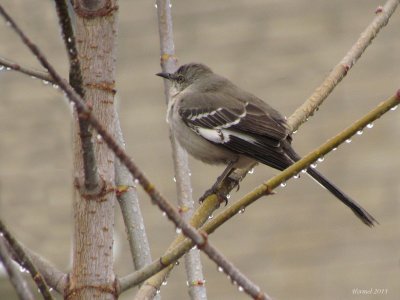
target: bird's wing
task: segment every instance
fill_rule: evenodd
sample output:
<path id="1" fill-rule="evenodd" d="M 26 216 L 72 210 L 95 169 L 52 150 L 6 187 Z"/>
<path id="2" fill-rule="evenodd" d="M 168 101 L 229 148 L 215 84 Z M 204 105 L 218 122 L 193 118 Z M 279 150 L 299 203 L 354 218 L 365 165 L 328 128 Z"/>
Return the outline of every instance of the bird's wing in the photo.
<path id="1" fill-rule="evenodd" d="M 280 142 L 288 137 L 288 130 L 285 119 L 276 111 L 265 103 L 258 99 L 250 98 L 246 102 L 228 95 L 219 96 L 218 93 L 196 93 L 186 95 L 180 101 L 179 110 L 179 114 L 185 124 L 200 136 L 205 139 L 214 144 L 220 145 L 230 150 L 253 158 L 272 167 L 279 169 L 284 169 L 290 164 L 283 152 Z"/>

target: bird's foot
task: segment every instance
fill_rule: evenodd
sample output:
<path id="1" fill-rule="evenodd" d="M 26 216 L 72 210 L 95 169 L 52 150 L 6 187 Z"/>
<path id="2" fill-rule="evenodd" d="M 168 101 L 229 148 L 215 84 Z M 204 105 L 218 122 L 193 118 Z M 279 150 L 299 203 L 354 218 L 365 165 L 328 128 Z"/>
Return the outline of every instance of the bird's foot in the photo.
<path id="1" fill-rule="evenodd" d="M 228 199 L 227 195 L 223 192 L 222 192 L 220 188 L 213 186 L 213 187 L 207 190 L 199 199 L 199 203 L 203 203 L 205 199 L 212 195 L 216 195 L 219 201 L 219 203 L 224 203 L 225 205 L 225 207 L 228 203 Z"/>

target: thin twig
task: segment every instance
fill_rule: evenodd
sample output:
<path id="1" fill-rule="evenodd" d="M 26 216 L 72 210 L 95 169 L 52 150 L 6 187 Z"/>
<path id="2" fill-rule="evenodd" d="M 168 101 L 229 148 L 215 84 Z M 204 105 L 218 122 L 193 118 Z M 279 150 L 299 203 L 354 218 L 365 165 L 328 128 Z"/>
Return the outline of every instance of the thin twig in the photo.
<path id="1" fill-rule="evenodd" d="M 4 239 L 6 240 L 10 247 L 18 258 L 19 264 L 29 272 L 34 281 L 38 287 L 40 292 L 45 300 L 52 300 L 53 298 L 51 294 L 44 278 L 38 271 L 36 267 L 23 249 L 10 233 L 2 221 L 0 219 L 0 231 L 3 235 Z"/>
<path id="2" fill-rule="evenodd" d="M 17 265 L 13 262 L 5 244 L 5 240 L 0 238 L 0 261 L 6 270 L 10 280 L 15 289 L 19 299 L 24 300 L 34 300 L 34 297 L 26 281 L 23 277 L 20 270 L 18 270 Z"/>
<path id="3" fill-rule="evenodd" d="M 307 116 L 312 114 L 319 105 L 313 106 L 309 105 L 310 100 L 307 100 L 303 105 L 292 114 L 288 120 L 289 125 L 294 129 L 296 129 L 303 123 L 298 121 L 307 119 Z M 378 34 L 380 28 L 385 25 L 395 9 L 399 1 L 394 1 L 390 0 L 384 5 L 383 12 L 377 11 L 378 14 L 383 14 L 375 17 L 371 24 L 364 31 L 364 33 L 369 31 L 368 28 L 373 28 L 372 24 L 377 23 L 381 24 L 379 28 L 375 31 L 375 35 Z M 320 103 L 332 92 L 333 88 L 327 89 L 323 94 L 321 91 L 325 85 L 333 79 L 331 73 L 323 82 L 323 84 L 318 88 L 314 92 L 309 99 L 313 99 L 314 103 Z M 350 61 L 352 66 L 357 60 L 357 55 L 362 55 L 352 49 L 358 48 L 353 46 L 346 56 L 339 64 L 341 66 L 343 61 Z M 228 180 L 224 182 L 222 193 L 226 195 L 236 187 L 237 180 Z M 234 177 L 242 179 L 253 166 L 252 166 L 245 170 L 239 169 L 234 171 Z M 203 205 L 216 200 L 216 195 L 210 195 L 204 200 Z M 121 283 L 122 287 L 129 286 L 128 276 L 121 279 Z M 165 277 L 168 271 L 165 269 L 162 274 L 157 276 L 161 278 Z M 378 21 L 382 18 L 386 19 L 386 23 Z M 302 107 L 309 107 L 309 110 L 299 109 Z M 370 42 L 363 46 L 363 52 Z M 170 265 L 168 269 L 170 270 L 174 265 Z M 199 206 L 198 211 L 202 209 L 202 206 Z M 214 211 L 209 211 L 210 216 Z M 136 279 L 140 282 L 144 279 Z M 239 206 L 238 211 L 242 208 Z M 176 239 L 172 244 L 176 243 Z"/>
<path id="4" fill-rule="evenodd" d="M 174 171 L 178 198 L 178 203 L 180 208 L 181 214 L 186 221 L 189 221 L 194 211 L 194 203 L 192 195 L 192 187 L 190 177 L 191 173 L 189 168 L 188 155 L 186 151 L 180 146 L 170 128 L 170 139 L 172 150 L 174 167 Z M 158 26 L 160 41 L 161 65 L 163 72 L 172 72 L 176 70 L 177 66 L 177 60 L 175 57 L 175 50 L 173 38 L 173 27 L 171 11 L 171 0 L 157 0 L 156 3 L 157 6 Z M 200 255 L 200 251 L 196 248 L 186 254 L 184 259 L 190 299 L 194 300 L 199 299 L 206 300 L 207 298 L 204 276 L 202 271 L 202 267 Z M 166 102 L 170 102 L 170 95 L 169 91 L 170 85 L 169 81 L 164 80 L 164 89 Z M 159 284 L 165 280 L 164 276 L 160 276 Z M 161 286 L 157 284 L 157 289 Z"/>
<path id="5" fill-rule="evenodd" d="M 388 0 L 383 7 L 379 7 L 375 12 L 377 15 L 361 34 L 360 38 L 356 42 L 347 53 L 343 59 L 337 64 L 324 80 L 320 86 L 316 88 L 312 95 L 288 118 L 288 123 L 292 130 L 292 132 L 297 130 L 301 124 L 303 124 L 315 111 L 329 95 L 340 81 L 343 79 L 349 70 L 358 60 L 361 55 L 380 31 L 380 29 L 386 25 L 400 1 L 400 0 Z M 237 185 L 235 180 L 231 181 L 228 177 L 228 182 L 223 182 L 223 186 L 222 191 L 218 191 L 223 195 L 228 195 Z M 233 174 L 234 177 L 241 180 L 247 173 L 247 172 L 254 167 L 252 166 L 244 170 L 235 170 Z"/>
<path id="6" fill-rule="evenodd" d="M 25 246 L 20 242 L 19 245 L 27 255 L 42 275 L 48 285 L 60 294 L 63 294 L 66 287 L 68 279 L 68 275 L 58 269 L 51 263 L 46 260 L 41 256 Z M 22 265 L 22 263 L 18 256 L 15 253 L 8 243 L 6 243 L 7 248 L 8 247 L 13 259 L 19 264 Z M 5 238 L 0 237 L 1 240 Z"/>
<path id="7" fill-rule="evenodd" d="M 85 92 L 83 86 L 83 81 L 74 32 L 68 10 L 66 0 L 55 0 L 56 9 L 63 39 L 65 47 L 69 60 L 70 65 L 69 72 L 69 82 L 76 92 L 85 100 Z M 82 155 L 84 175 L 84 185 L 87 190 L 90 191 L 97 188 L 99 184 L 99 177 L 93 142 L 92 141 L 92 133 L 90 130 L 90 123 L 84 119 L 80 118 L 78 119 L 82 151 Z"/>
<path id="8" fill-rule="evenodd" d="M 400 2 L 399 0 L 388 0 L 384 6 L 379 8 L 375 11 L 376 15 L 373 20 L 361 34 L 359 38 L 343 58 L 332 70 L 323 82 L 303 104 L 289 117 L 288 122 L 292 129 L 292 131 L 296 131 L 300 125 L 306 121 L 322 103 L 344 77 L 361 56 L 366 49 L 379 32 L 387 23 Z"/>
<path id="9" fill-rule="evenodd" d="M 236 269 L 220 254 L 216 248 L 209 243 L 206 236 L 196 230 L 196 229 L 181 218 L 179 213 L 158 191 L 155 187 L 139 169 L 118 144 L 93 115 L 81 98 L 68 83 L 66 83 L 50 64 L 39 49 L 25 34 L 17 25 L 13 19 L 8 15 L 0 4 L 0 13 L 20 37 L 25 45 L 27 46 L 53 78 L 56 84 L 65 92 L 67 96 L 75 105 L 79 117 L 87 119 L 100 135 L 108 146 L 127 168 L 140 184 L 156 205 L 161 209 L 183 234 L 191 239 L 197 247 L 206 253 L 217 265 L 222 267 L 226 272 L 231 271 L 230 275 L 232 280 L 236 281 L 238 285 L 242 286 L 245 292 L 257 299 L 270 299 L 267 295 L 260 291 L 259 287 L 254 284 Z"/>
<path id="10" fill-rule="evenodd" d="M 380 104 L 373 110 L 368 113 L 331 139 L 304 157 L 289 168 L 275 176 L 249 193 L 241 199 L 233 203 L 219 214 L 200 228 L 200 230 L 210 234 L 227 221 L 256 200 L 269 193 L 283 182 L 288 180 L 322 156 L 326 154 L 341 144 L 394 107 L 400 104 L 400 89 L 396 94 Z M 148 266 L 138 271 L 124 277 L 120 279 L 120 285 L 122 290 L 137 285 L 167 266 L 171 266 L 175 262 L 194 245 L 190 240 L 186 239 L 178 243 L 161 257 Z M 206 202 L 203 206 L 208 205 Z"/>
<path id="11" fill-rule="evenodd" d="M 0 67 L 1 65 L 0 70 L 4 70 L 5 67 L 7 71 L 8 70 L 13 70 L 30 76 L 44 81 L 46 82 L 53 83 L 53 81 L 50 75 L 46 72 L 36 70 L 25 67 L 22 66 L 14 62 L 7 59 L 3 58 L 0 57 Z"/>

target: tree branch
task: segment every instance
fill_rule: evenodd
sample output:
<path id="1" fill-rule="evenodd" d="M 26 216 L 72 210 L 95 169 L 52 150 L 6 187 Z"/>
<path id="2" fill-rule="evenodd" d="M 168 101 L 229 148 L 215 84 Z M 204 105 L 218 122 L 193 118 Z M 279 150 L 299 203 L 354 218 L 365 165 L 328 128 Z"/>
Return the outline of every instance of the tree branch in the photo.
<path id="1" fill-rule="evenodd" d="M 116 178 L 115 180 L 117 188 L 117 197 L 121 210 L 127 234 L 132 259 L 136 270 L 140 269 L 151 263 L 152 259 L 151 257 L 150 248 L 145 229 L 143 218 L 142 216 L 135 184 L 134 183 L 132 176 L 123 164 L 118 160 L 115 161 L 115 172 Z M 116 125 L 115 123 L 116 132 L 115 136 L 120 146 L 125 148 L 121 129 L 119 119 L 116 117 Z"/>
<path id="2" fill-rule="evenodd" d="M 288 123 L 292 130 L 292 132 L 297 130 L 301 124 L 302 124 L 307 120 L 329 95 L 337 84 L 344 78 L 348 71 L 357 61 L 360 56 L 366 49 L 383 26 L 385 26 L 400 2 L 400 0 L 388 0 L 383 7 L 379 7 L 376 11 L 377 16 L 373 20 L 362 33 L 359 39 L 351 48 L 345 56 L 333 69 L 324 80 L 320 86 L 316 88 L 312 95 L 288 118 Z M 228 195 L 237 185 L 238 180 L 242 180 L 253 166 L 252 166 L 245 170 L 235 170 L 231 176 L 236 180 L 229 178 L 224 182 L 222 184 L 222 191 L 218 191 L 223 195 Z"/>
<path id="3" fill-rule="evenodd" d="M 76 41 L 73 30 L 67 4 L 65 0 L 55 0 L 56 9 L 63 39 L 68 56 L 70 65 L 69 74 L 69 82 L 76 92 L 85 100 L 85 92 L 83 86 L 83 82 L 78 52 L 76 46 Z M 89 128 L 90 125 L 88 121 L 80 118 L 78 119 L 81 142 L 84 176 L 84 186 L 87 191 L 92 191 L 99 186 L 99 176 L 92 138 L 92 134 Z"/>
<path id="4" fill-rule="evenodd" d="M 202 226 L 199 230 L 210 234 L 228 220 L 236 215 L 246 207 L 261 197 L 269 194 L 283 182 L 287 181 L 314 162 L 320 157 L 328 153 L 374 121 L 387 112 L 400 104 L 400 89 L 396 94 L 391 97 L 380 104 L 374 109 L 334 137 L 307 155 L 290 167 L 281 172 L 246 195 L 241 199 L 233 203 L 219 214 Z M 138 271 L 124 277 L 120 279 L 121 291 L 125 290 L 142 282 L 159 271 L 170 267 L 194 245 L 192 241 L 180 239 L 177 243 L 175 240 L 175 246 L 170 248 L 164 255 L 150 265 Z M 196 216 L 202 219 L 202 216 L 210 213 L 213 209 L 213 205 L 209 202 L 217 197 L 213 196 L 206 199 L 202 206 L 198 208 Z M 203 208 L 209 207 L 208 211 Z"/>
<path id="5" fill-rule="evenodd" d="M 25 67 L 22 66 L 14 62 L 7 59 L 3 58 L 0 57 L 0 67 L 1 65 L 0 70 L 6 68 L 6 70 L 13 70 L 30 76 L 44 81 L 47 82 L 52 83 L 53 81 L 50 75 L 46 72 L 35 70 Z"/>
<path id="6" fill-rule="evenodd" d="M 0 240 L 0 261 L 6 270 L 8 274 L 9 278 L 17 293 L 19 299 L 24 300 L 34 300 L 34 297 L 27 283 L 14 263 L 11 258 L 11 256 L 8 252 L 5 242 L 1 237 Z"/>
<path id="7" fill-rule="evenodd" d="M 35 44 L 30 41 L 13 20 L 5 11 L 0 4 L 0 13 L 20 37 L 26 46 L 27 46 L 53 78 L 56 83 L 66 94 L 69 100 L 73 101 L 78 112 L 79 118 L 86 118 L 101 136 L 108 146 L 127 168 L 142 186 L 145 191 L 151 198 L 156 205 L 161 209 L 183 234 L 193 240 L 194 244 L 208 255 L 218 266 L 222 267 L 225 272 L 233 272 L 228 274 L 238 285 L 242 286 L 245 292 L 258 299 L 270 299 L 267 295 L 260 291 L 259 287 L 254 284 L 236 269 L 219 253 L 217 249 L 208 242 L 207 237 L 193 227 L 180 217 L 179 213 L 155 188 L 155 187 L 137 167 L 131 159 L 127 156 L 125 152 L 99 122 L 83 102 L 81 97 L 76 93 L 68 83 L 66 83 L 49 63 L 45 57 Z"/>
<path id="8" fill-rule="evenodd" d="M 170 128 L 169 132 L 173 158 L 175 179 L 179 205 L 181 214 L 186 221 L 189 221 L 194 211 L 194 203 L 192 195 L 192 188 L 190 178 L 191 173 L 189 167 L 187 152 L 180 146 Z M 171 11 L 171 0 L 156 0 L 158 25 L 160 41 L 161 65 L 163 72 L 172 72 L 176 70 L 177 66 L 177 60 L 175 56 L 175 50 L 173 38 L 173 27 Z M 186 254 L 184 260 L 190 298 L 193 300 L 199 299 L 206 300 L 207 298 L 205 283 L 200 256 L 200 251 L 196 248 Z M 170 102 L 170 92 L 169 94 L 170 83 L 164 79 L 164 90 L 166 102 Z M 166 279 L 162 276 L 158 276 L 157 288 L 152 289 L 145 289 L 155 292 Z"/>
<path id="9" fill-rule="evenodd" d="M 346 75 L 380 31 L 387 23 L 400 2 L 399 0 L 388 0 L 384 6 L 379 8 L 375 11 L 376 15 L 373 20 L 361 34 L 359 38 L 338 64 L 333 69 L 323 82 L 303 104 L 289 117 L 288 122 L 292 129 L 292 131 L 296 131 L 300 125 L 306 121 L 323 102 L 332 91 Z"/>
<path id="10" fill-rule="evenodd" d="M 2 221 L 0 219 L 0 231 L 12 250 L 15 254 L 17 258 L 18 263 L 29 272 L 34 281 L 38 287 L 40 292 L 45 300 L 52 300 L 53 298 L 50 292 L 45 280 L 41 274 L 40 274 L 35 266 L 29 257 L 23 249 L 10 233 Z"/>

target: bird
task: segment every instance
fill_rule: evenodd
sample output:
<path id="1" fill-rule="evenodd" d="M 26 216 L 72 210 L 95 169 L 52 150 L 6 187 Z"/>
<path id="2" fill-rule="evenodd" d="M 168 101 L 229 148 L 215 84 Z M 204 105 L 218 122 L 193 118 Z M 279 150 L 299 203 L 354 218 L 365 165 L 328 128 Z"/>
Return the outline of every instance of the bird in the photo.
<path id="1" fill-rule="evenodd" d="M 261 163 L 281 171 L 293 164 L 301 158 L 293 148 L 291 130 L 286 118 L 271 106 L 251 93 L 242 89 L 226 78 L 213 72 L 209 67 L 201 63 L 189 63 L 180 66 L 174 73 L 162 72 L 155 74 L 170 81 L 170 98 L 167 110 L 167 120 L 172 132 L 182 147 L 194 158 L 213 165 L 224 164 L 228 166 L 218 180 L 222 180 L 231 174 L 234 169 L 245 168 L 254 163 Z M 372 227 L 377 221 L 362 207 L 312 167 L 307 167 L 306 172 L 344 204 L 349 207 L 358 218 L 367 226 Z"/>

